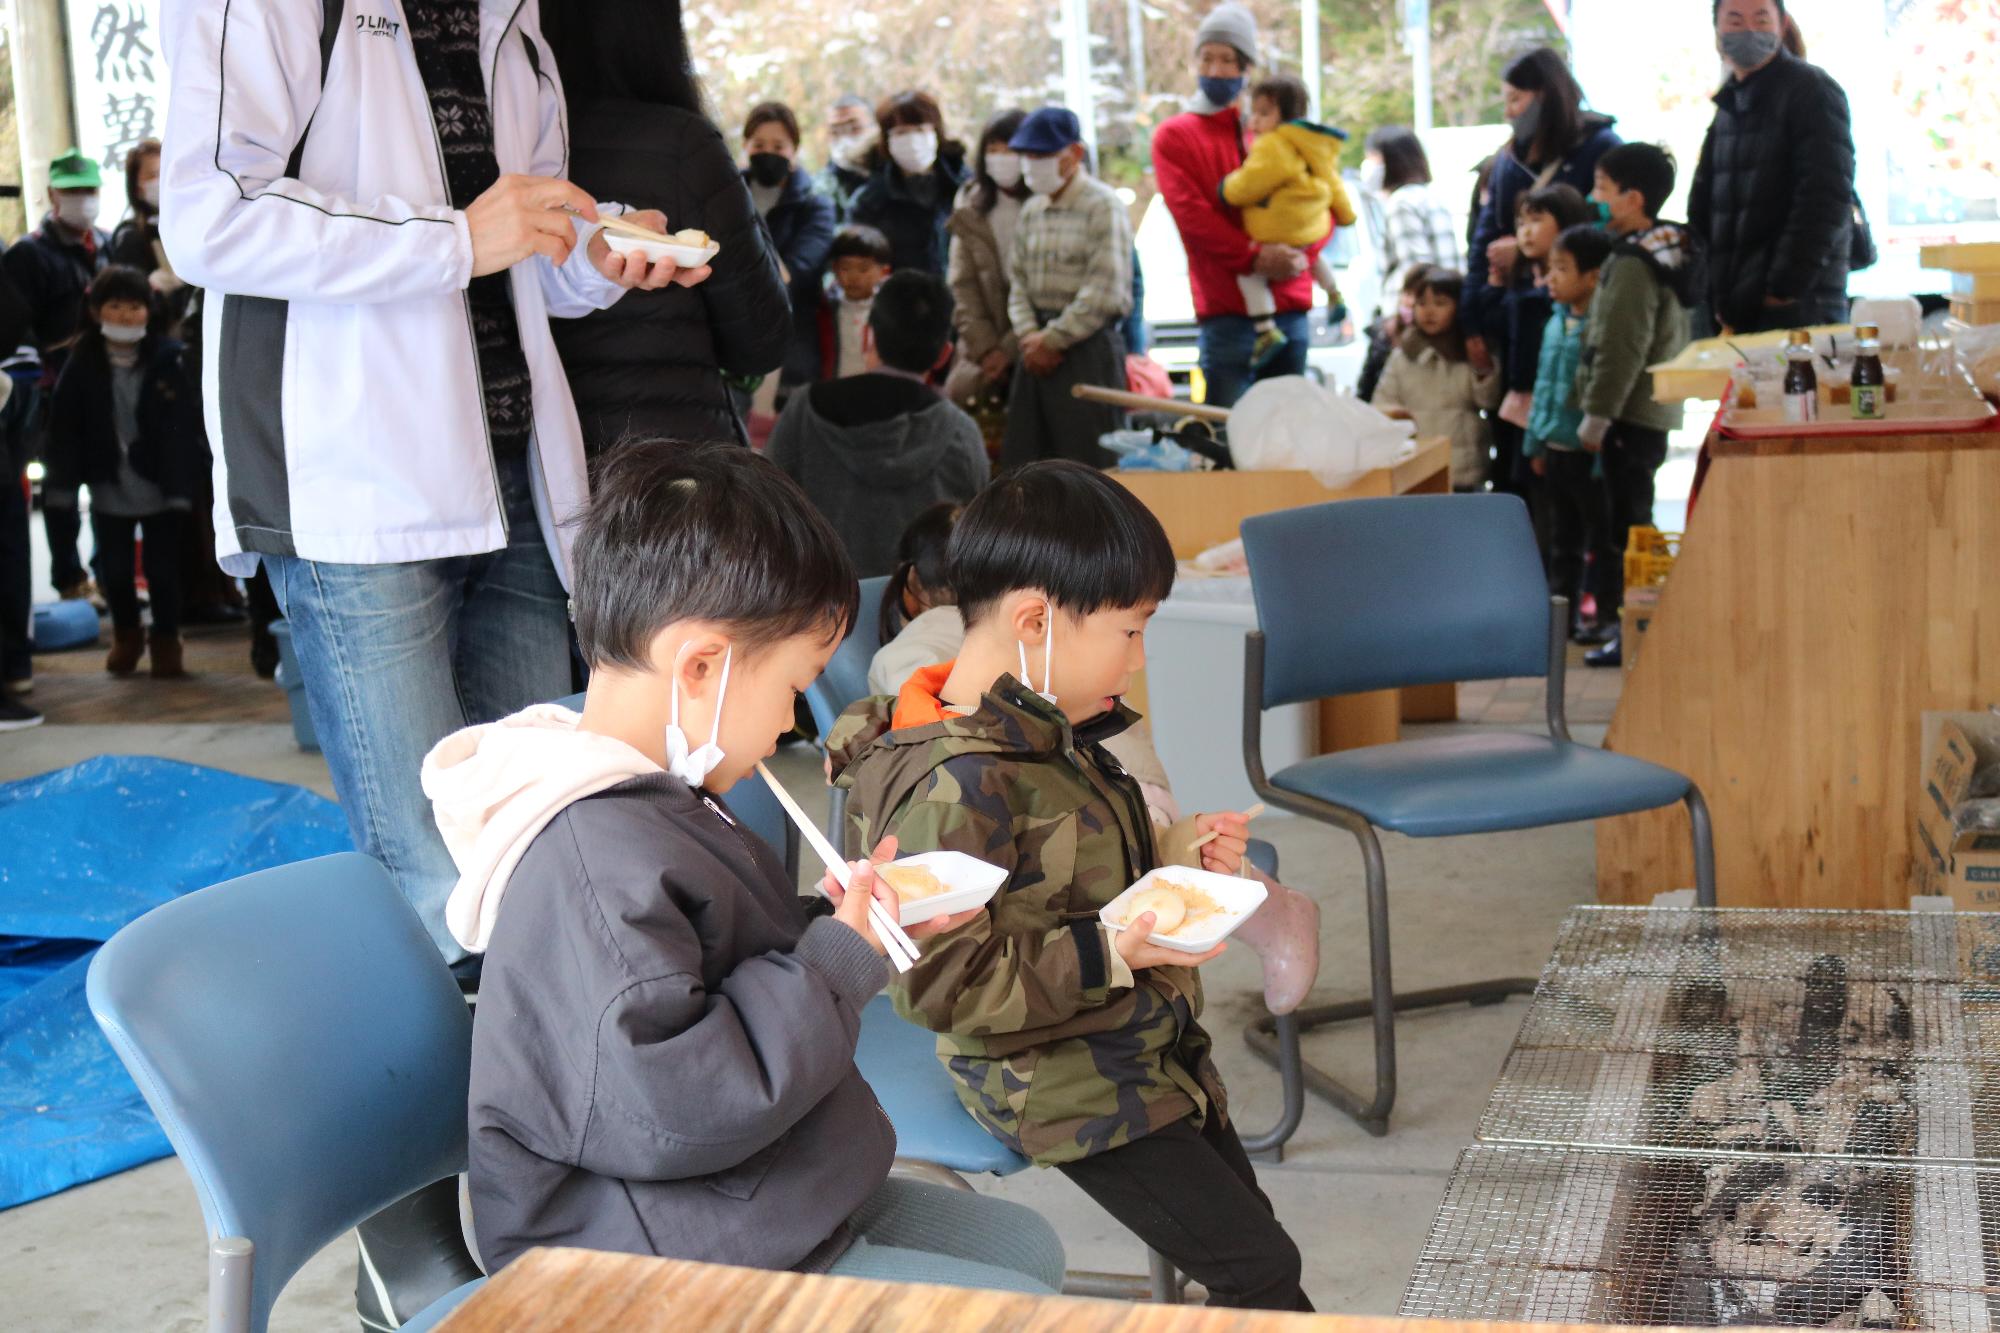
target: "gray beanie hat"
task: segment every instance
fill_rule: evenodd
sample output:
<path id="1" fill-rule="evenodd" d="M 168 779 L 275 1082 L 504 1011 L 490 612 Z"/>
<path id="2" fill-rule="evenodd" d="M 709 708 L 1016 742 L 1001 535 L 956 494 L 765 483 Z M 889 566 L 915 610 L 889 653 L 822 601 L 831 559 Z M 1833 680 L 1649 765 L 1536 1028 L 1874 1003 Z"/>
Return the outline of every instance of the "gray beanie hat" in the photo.
<path id="1" fill-rule="evenodd" d="M 1256 19 L 1245 6 L 1232 0 L 1217 6 L 1203 19 L 1196 33 L 1195 49 L 1212 42 L 1227 44 L 1237 50 L 1247 64 L 1256 64 L 1259 58 Z"/>

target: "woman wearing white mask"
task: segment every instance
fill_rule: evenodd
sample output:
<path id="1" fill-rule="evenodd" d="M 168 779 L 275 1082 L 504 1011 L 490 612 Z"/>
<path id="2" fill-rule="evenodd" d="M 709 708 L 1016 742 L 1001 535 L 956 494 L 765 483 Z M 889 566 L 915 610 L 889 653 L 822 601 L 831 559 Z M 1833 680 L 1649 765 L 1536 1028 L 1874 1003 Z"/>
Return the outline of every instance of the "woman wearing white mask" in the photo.
<path id="1" fill-rule="evenodd" d="M 885 99 L 877 109 L 877 123 L 882 137 L 869 182 L 854 199 L 849 220 L 879 229 L 890 239 L 894 269 L 917 269 L 944 277 L 947 269 L 948 239 L 946 228 L 958 192 L 968 180 L 964 146 L 947 137 L 941 110 L 930 93 L 907 90 Z"/>
<path id="2" fill-rule="evenodd" d="M 124 173 L 128 212 L 113 233 L 109 261 L 148 273 L 153 289 L 167 298 L 167 328 L 171 329 L 185 313 L 190 294 L 185 284 L 175 275 L 159 237 L 161 143 L 156 139 L 148 139 L 131 148 L 125 156 Z"/>
<path id="3" fill-rule="evenodd" d="M 1008 144 L 1027 114 L 1018 108 L 998 113 L 986 125 L 973 161 L 973 178 L 959 193 L 956 207 L 946 226 L 950 236 L 948 277 L 955 305 L 954 322 L 958 340 L 957 356 L 946 385 L 948 397 L 966 408 L 982 395 L 1004 394 L 1019 347 L 1009 321 L 1007 260 L 1021 207 L 1031 194 L 1022 178 L 1022 160 Z"/>

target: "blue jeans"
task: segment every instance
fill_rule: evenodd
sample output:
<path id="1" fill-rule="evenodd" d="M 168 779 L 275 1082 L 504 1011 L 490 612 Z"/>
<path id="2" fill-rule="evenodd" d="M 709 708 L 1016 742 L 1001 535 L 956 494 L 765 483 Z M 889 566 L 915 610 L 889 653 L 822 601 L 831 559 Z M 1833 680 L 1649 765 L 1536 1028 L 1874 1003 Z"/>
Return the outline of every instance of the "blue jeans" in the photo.
<path id="1" fill-rule="evenodd" d="M 449 963 L 466 956 L 444 923 L 444 906 L 458 875 L 420 785 L 421 762 L 437 741 L 466 726 L 495 720 L 531 704 L 570 693 L 566 595 L 544 542 L 524 461 L 501 464 L 501 488 L 509 529 L 508 546 L 489 554 L 370 566 L 265 555 L 274 592 L 289 622 L 314 725 L 357 847 L 383 862 Z"/>
<path id="2" fill-rule="evenodd" d="M 1206 384 L 1206 404 L 1223 407 L 1231 406 L 1245 393 L 1253 382 L 1278 376 L 1303 374 L 1306 369 L 1310 335 L 1309 312 L 1300 311 L 1277 314 L 1275 324 L 1289 342 L 1268 364 L 1253 372 L 1251 366 L 1256 335 L 1254 321 L 1247 316 L 1225 315 L 1202 320 L 1198 327 L 1199 362 Z"/>

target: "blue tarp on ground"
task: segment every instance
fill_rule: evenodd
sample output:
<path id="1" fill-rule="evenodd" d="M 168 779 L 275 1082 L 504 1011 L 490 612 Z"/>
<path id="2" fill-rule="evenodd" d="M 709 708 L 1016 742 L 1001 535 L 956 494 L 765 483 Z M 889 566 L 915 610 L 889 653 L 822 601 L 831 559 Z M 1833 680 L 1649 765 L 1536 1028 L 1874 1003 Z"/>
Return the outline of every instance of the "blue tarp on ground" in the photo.
<path id="1" fill-rule="evenodd" d="M 337 806 L 304 789 L 156 758 L 106 756 L 36 778 L 0 786 L 0 1207 L 12 1206 L 167 1154 L 171 1150 L 142 1098 L 87 1012 L 84 977 L 97 945 L 126 923 L 173 897 L 252 871 L 351 848 L 346 823 Z"/>

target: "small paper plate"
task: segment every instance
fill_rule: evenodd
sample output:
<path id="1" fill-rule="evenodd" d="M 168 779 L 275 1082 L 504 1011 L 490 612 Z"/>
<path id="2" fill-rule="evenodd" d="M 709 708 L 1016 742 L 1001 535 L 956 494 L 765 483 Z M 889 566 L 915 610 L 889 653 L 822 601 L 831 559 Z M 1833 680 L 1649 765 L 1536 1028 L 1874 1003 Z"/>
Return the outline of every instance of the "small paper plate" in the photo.
<path id="1" fill-rule="evenodd" d="M 1185 924 L 1173 934 L 1155 933 L 1148 937 L 1151 944 L 1195 954 L 1205 953 L 1228 937 L 1262 905 L 1269 893 L 1261 882 L 1188 867 L 1166 866 L 1147 874 L 1099 911 L 1100 919 L 1109 931 L 1126 930 L 1127 903 L 1133 897 L 1164 879 L 1198 888 L 1208 894 L 1224 909 L 1223 913 L 1190 926 Z"/>
<path id="2" fill-rule="evenodd" d="M 945 893 L 901 903 L 898 923 L 906 928 L 942 916 L 956 914 L 984 905 L 992 899 L 1009 876 L 1006 870 L 959 852 L 942 850 L 898 858 L 891 864 L 926 868 L 947 886 Z"/>
<path id="3" fill-rule="evenodd" d="M 705 247 L 695 247 L 642 240 L 604 228 L 602 234 L 611 250 L 620 254 L 641 253 L 652 263 L 671 258 L 680 267 L 695 268 L 707 264 L 720 250 L 719 244 L 712 241 Z"/>

